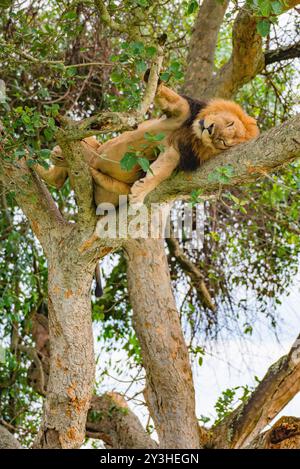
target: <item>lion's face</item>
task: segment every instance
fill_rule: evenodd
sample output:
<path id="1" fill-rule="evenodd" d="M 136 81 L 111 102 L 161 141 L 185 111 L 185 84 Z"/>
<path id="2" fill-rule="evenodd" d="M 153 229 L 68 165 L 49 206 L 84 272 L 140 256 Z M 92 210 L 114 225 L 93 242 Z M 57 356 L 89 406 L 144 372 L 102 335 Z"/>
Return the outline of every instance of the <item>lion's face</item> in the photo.
<path id="1" fill-rule="evenodd" d="M 259 132 L 255 119 L 247 115 L 240 106 L 231 101 L 219 100 L 214 100 L 202 111 L 198 115 L 193 124 L 193 133 L 200 139 L 202 144 L 206 147 L 210 147 L 216 153 L 227 149 L 257 136 Z"/>

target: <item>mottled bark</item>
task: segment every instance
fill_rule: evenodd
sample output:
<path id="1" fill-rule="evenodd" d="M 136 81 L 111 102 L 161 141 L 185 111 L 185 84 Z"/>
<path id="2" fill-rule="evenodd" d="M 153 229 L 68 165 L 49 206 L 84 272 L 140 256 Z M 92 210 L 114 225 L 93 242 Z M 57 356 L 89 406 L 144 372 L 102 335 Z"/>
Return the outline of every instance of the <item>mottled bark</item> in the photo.
<path id="1" fill-rule="evenodd" d="M 0 425 L 0 449 L 21 449 L 21 446 L 14 436 L 7 430 L 4 426 Z"/>
<path id="2" fill-rule="evenodd" d="M 250 14 L 245 10 L 241 10 L 238 14 L 233 26 L 232 39 L 232 54 L 228 62 L 218 71 L 216 76 L 213 81 L 209 84 L 205 91 L 205 97 L 207 98 L 216 96 L 229 99 L 237 92 L 240 87 L 251 80 L 263 69 L 264 63 L 264 57 L 262 49 L 262 38 L 258 33 L 256 27 L 256 18 Z"/>
<path id="3" fill-rule="evenodd" d="M 300 418 L 282 416 L 274 425 L 273 425 L 271 429 L 264 432 L 257 436 L 246 449 L 300 449 Z"/>
<path id="4" fill-rule="evenodd" d="M 29 220 L 33 231 L 41 243 L 46 255 L 50 254 L 52 244 L 58 242 L 68 229 L 68 223 L 64 220 L 48 190 L 45 185 L 31 169 L 30 170 L 24 159 L 15 163 L 10 163 L 2 159 L 0 154 L 0 178 L 2 181 L 4 190 L 8 192 L 13 190 L 18 203 Z"/>
<path id="5" fill-rule="evenodd" d="M 214 62 L 215 50 L 219 31 L 229 2 L 226 0 L 222 2 L 215 0 L 204 0 L 201 5 L 191 36 L 187 58 L 187 65 L 183 90 L 187 95 L 195 97 L 203 97 L 205 92 L 213 78 Z"/>
<path id="6" fill-rule="evenodd" d="M 182 333 L 179 317 L 171 287 L 169 270 L 162 240 L 147 239 L 128 241 L 125 246 L 128 263 L 128 284 L 130 299 L 133 309 L 133 324 L 141 346 L 143 364 L 146 371 L 146 388 L 144 394 L 159 437 L 159 447 L 164 448 L 200 448 L 200 442 L 198 425 L 195 413 L 195 397 L 192 376 L 187 348 Z"/>
<path id="7" fill-rule="evenodd" d="M 86 418 L 90 403 L 94 380 L 94 362 L 90 289 L 93 271 L 90 266 L 70 256 L 62 249 L 49 263 L 48 308 L 50 347 L 50 369 L 41 427 L 34 446 L 42 448 L 79 448 L 84 441 Z"/>
<path id="8" fill-rule="evenodd" d="M 107 393 L 102 396 L 93 396 L 86 426 L 86 433 L 88 437 L 103 440 L 108 448 L 119 449 L 146 449 L 157 448 L 157 444 L 144 429 L 136 415 L 131 411 L 123 397 L 119 394 L 111 392 Z"/>

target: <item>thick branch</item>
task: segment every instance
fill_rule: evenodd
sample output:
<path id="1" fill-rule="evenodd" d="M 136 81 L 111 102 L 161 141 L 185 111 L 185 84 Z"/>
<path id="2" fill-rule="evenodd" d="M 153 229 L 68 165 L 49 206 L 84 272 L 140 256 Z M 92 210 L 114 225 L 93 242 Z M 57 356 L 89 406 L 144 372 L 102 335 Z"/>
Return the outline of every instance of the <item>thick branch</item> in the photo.
<path id="1" fill-rule="evenodd" d="M 268 65 L 277 62 L 294 58 L 300 57 L 300 41 L 297 43 L 283 47 L 273 50 L 266 51 L 264 55 L 265 57 L 265 65 Z"/>
<path id="2" fill-rule="evenodd" d="M 217 96 L 229 99 L 245 84 L 252 80 L 257 74 L 263 70 L 265 63 L 265 56 L 262 50 L 262 38 L 257 31 L 257 18 L 245 9 L 241 9 L 236 18 L 234 23 L 232 37 L 232 53 L 230 58 L 226 64 L 219 70 L 216 76 L 206 89 L 204 94 L 206 98 Z M 300 2 L 297 0 L 290 0 L 285 3 L 283 11 L 293 8 Z"/>
<path id="3" fill-rule="evenodd" d="M 300 449 L 300 418 L 282 416 L 276 423 L 275 423 L 271 429 L 258 435 L 247 447 L 247 449 Z"/>
<path id="4" fill-rule="evenodd" d="M 15 438 L 4 426 L 0 425 L 0 449 L 21 449 L 21 445 L 20 444 Z"/>
<path id="5" fill-rule="evenodd" d="M 144 429 L 136 415 L 130 410 L 124 398 L 119 394 L 111 392 L 101 396 L 93 396 L 86 424 L 87 436 L 103 440 L 108 447 L 116 449 L 146 449 L 157 448 L 156 442 L 152 440 L 148 433 Z"/>
<path id="6" fill-rule="evenodd" d="M 114 20 L 111 16 L 105 4 L 104 0 L 94 0 L 95 6 L 97 10 L 99 16 L 102 22 L 106 24 L 112 31 L 119 33 L 125 33 L 130 37 L 134 39 L 140 39 L 141 35 L 138 26 L 134 24 L 129 25 L 128 23 L 120 23 Z"/>
<path id="7" fill-rule="evenodd" d="M 198 16 L 196 20 L 190 41 L 187 59 L 187 66 L 183 91 L 190 96 L 202 96 L 207 88 L 212 79 L 214 64 L 214 57 L 218 34 L 229 2 L 226 0 L 222 2 L 215 0 L 204 0 L 201 5 Z"/>
<path id="8" fill-rule="evenodd" d="M 119 23 L 113 20 L 109 13 L 105 4 L 104 1 L 100 0 L 95 0 L 94 2 L 100 18 L 103 22 L 113 30 L 119 32 L 128 32 L 128 25 L 126 24 Z"/>
<path id="9" fill-rule="evenodd" d="M 75 193 L 78 210 L 78 222 L 80 226 L 92 226 L 96 219 L 93 192 L 93 184 L 88 165 L 85 160 L 83 152 L 82 145 L 77 141 L 71 141 L 72 132 L 76 133 L 76 128 L 74 123 L 72 127 L 65 132 L 60 130 L 57 134 L 57 141 L 62 149 L 67 163 L 73 188 Z"/>
<path id="10" fill-rule="evenodd" d="M 45 185 L 37 176 L 26 164 L 25 159 L 14 164 L 0 159 L 0 175 L 6 188 L 7 192 L 12 191 L 14 192 L 18 203 L 30 222 L 33 230 L 46 252 L 49 246 L 49 239 L 59 241 L 62 234 L 62 228 L 66 228 L 67 224 L 63 218 L 50 194 Z"/>
<path id="11" fill-rule="evenodd" d="M 300 156 L 300 115 L 297 115 L 280 125 L 269 130 L 256 139 L 235 147 L 215 157 L 204 164 L 198 171 L 191 173 L 183 173 L 181 172 L 165 181 L 147 197 L 146 202 L 161 202 L 174 199 L 187 197 L 192 191 L 200 188 L 204 194 L 216 192 L 220 187 L 218 180 L 218 172 L 229 171 L 228 183 L 224 184 L 224 188 L 229 188 L 233 186 L 245 184 L 261 177 L 268 172 L 281 168 L 285 164 L 292 161 Z"/>
<path id="12" fill-rule="evenodd" d="M 233 28 L 232 37 L 232 54 L 229 60 L 218 72 L 214 80 L 210 83 L 205 92 L 205 98 L 210 97 L 217 96 L 225 98 L 231 98 L 238 90 L 242 85 L 248 82 L 252 79 L 263 69 L 264 63 L 264 58 L 262 50 L 262 38 L 258 33 L 256 27 L 256 18 L 245 10 L 241 10 L 236 17 Z"/>
<path id="13" fill-rule="evenodd" d="M 299 336 L 288 355 L 283 357 L 270 367 L 267 373 L 251 396 L 248 401 L 237 409 L 222 423 L 217 427 L 213 436 L 213 446 L 221 448 L 221 447 L 242 448 L 248 446 L 285 406 L 300 390 L 300 336 Z"/>

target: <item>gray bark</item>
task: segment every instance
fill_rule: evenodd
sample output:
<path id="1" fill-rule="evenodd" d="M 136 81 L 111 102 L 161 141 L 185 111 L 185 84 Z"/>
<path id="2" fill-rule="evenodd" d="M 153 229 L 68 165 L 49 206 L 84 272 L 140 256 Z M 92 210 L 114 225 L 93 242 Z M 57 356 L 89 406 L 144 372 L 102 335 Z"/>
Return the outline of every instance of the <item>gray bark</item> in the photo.
<path id="1" fill-rule="evenodd" d="M 22 449 L 21 445 L 19 443 L 16 439 L 4 426 L 0 425 L 0 449 Z"/>
<path id="2" fill-rule="evenodd" d="M 87 414 L 90 404 L 94 381 L 94 358 L 91 313 L 91 293 L 90 288 L 92 280 L 93 268 L 70 256 L 62 249 L 49 263 L 48 307 L 50 346 L 50 370 L 41 428 L 35 442 L 35 447 L 48 448 L 79 448 L 83 443 L 85 436 L 85 427 Z"/>

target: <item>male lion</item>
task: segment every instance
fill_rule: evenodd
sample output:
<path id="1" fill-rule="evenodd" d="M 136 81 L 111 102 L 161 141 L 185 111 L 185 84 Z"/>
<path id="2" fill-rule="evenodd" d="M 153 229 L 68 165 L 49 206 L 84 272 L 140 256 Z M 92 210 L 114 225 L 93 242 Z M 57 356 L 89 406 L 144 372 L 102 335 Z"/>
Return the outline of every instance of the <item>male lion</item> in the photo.
<path id="1" fill-rule="evenodd" d="M 103 144 L 99 143 L 94 136 L 81 140 L 82 150 L 91 171 L 94 184 L 94 197 L 96 205 L 102 202 L 109 202 L 117 206 L 119 195 L 130 194 L 131 203 L 139 203 L 161 182 L 170 176 L 177 167 L 185 171 L 192 171 L 199 167 L 201 163 L 229 148 L 257 136 L 259 132 L 255 119 L 247 115 L 239 105 L 234 102 L 220 99 L 214 99 L 207 102 L 203 102 L 179 95 L 160 82 L 157 89 L 155 102 L 165 114 L 162 118 L 145 121 L 135 130 L 125 132 Z M 38 164 L 33 167 L 41 177 L 49 184 L 60 188 L 70 175 L 60 147 L 56 146 L 53 151 L 51 159 L 54 164 L 48 171 Z M 129 171 L 121 169 L 120 161 L 127 152 L 138 152 L 150 161 L 154 161 L 146 175 L 140 180 L 141 169 L 138 164 Z M 165 149 L 156 157 L 157 140 L 145 138 L 145 134 L 154 136 L 163 133 L 164 137 L 160 143 Z"/>

